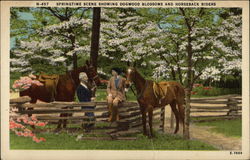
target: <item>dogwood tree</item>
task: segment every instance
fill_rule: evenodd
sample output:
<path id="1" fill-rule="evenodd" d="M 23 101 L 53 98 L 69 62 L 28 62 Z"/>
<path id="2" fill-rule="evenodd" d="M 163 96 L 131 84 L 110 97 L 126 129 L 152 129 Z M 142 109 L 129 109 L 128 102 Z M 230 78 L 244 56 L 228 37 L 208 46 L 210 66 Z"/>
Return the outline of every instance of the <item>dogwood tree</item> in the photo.
<path id="1" fill-rule="evenodd" d="M 221 23 L 216 24 L 214 18 L 209 18 L 209 14 L 213 13 L 213 10 L 207 9 L 202 8 L 197 10 L 180 8 L 180 11 L 186 31 L 187 35 L 186 43 L 182 44 L 186 50 L 186 54 L 187 70 L 187 81 L 186 85 L 187 91 L 186 101 L 187 105 L 186 116 L 187 129 L 188 131 L 188 126 L 190 110 L 189 111 L 190 103 L 190 97 L 193 85 L 199 76 L 206 74 L 210 74 L 211 76 L 218 75 L 219 71 L 217 69 L 222 66 L 221 70 L 224 69 L 226 63 L 218 63 L 218 60 L 230 60 L 232 61 L 237 58 L 238 59 L 241 52 L 241 35 L 241 18 L 240 16 L 236 17 L 232 17 Z M 235 42 L 240 45 L 228 45 L 229 42 Z M 238 19 L 235 21 L 229 20 L 232 18 Z M 187 139 L 189 136 L 189 131 L 186 134 Z M 231 35 L 237 36 L 237 38 L 232 38 Z M 229 22 L 230 24 L 229 26 L 225 25 Z M 204 22 L 207 25 L 204 28 Z M 223 32 L 226 34 L 219 34 Z M 237 29 L 235 30 L 231 28 Z"/>
<path id="2" fill-rule="evenodd" d="M 112 61 L 113 65 L 117 65 L 115 63 L 116 60 L 119 61 L 119 66 L 125 68 L 129 64 L 137 64 L 138 67 L 146 67 L 150 66 L 149 64 L 150 54 L 153 58 L 153 53 L 155 52 L 155 48 L 152 47 L 153 45 L 146 42 L 159 35 L 160 35 L 159 31 L 160 31 L 156 24 L 152 21 L 146 20 L 144 16 L 138 13 L 138 10 L 131 8 L 127 9 L 123 8 L 113 8 L 111 9 L 107 8 L 103 8 L 101 17 L 102 17 L 101 25 L 100 48 L 100 54 L 103 60 L 99 63 L 106 62 L 110 63 Z M 109 70 L 108 66 L 106 70 Z"/>
<path id="3" fill-rule="evenodd" d="M 48 11 L 54 19 L 55 24 L 51 24 L 42 26 L 36 26 L 36 29 L 34 31 L 33 36 L 29 36 L 27 39 L 23 40 L 19 43 L 19 46 L 12 51 L 11 67 L 11 71 L 28 72 L 32 70 L 39 71 L 43 71 L 43 65 L 51 66 L 56 70 L 62 66 L 66 67 L 72 65 L 72 58 L 75 66 L 76 66 L 76 55 L 81 53 L 81 56 L 87 55 L 90 51 L 89 42 L 89 36 L 90 32 L 91 20 L 86 18 L 84 20 L 82 15 L 79 16 L 72 14 L 78 11 L 78 9 L 65 9 L 65 13 L 56 9 L 51 8 L 47 8 L 47 15 Z M 44 12 L 45 9 L 40 9 L 32 12 L 36 17 L 37 21 L 39 21 L 40 16 L 37 15 L 37 12 Z"/>
<path id="4" fill-rule="evenodd" d="M 220 12 L 230 12 L 226 9 L 207 9 L 201 8 L 197 9 L 183 8 L 179 9 L 167 9 L 163 10 L 164 15 L 163 20 L 159 20 L 158 27 L 151 30 L 150 35 L 145 32 L 140 37 L 140 34 L 145 30 L 140 30 L 140 33 L 132 34 L 132 32 L 128 30 L 129 34 L 124 34 L 132 38 L 129 42 L 133 41 L 134 35 L 141 40 L 137 43 L 133 42 L 134 45 L 130 44 L 124 48 L 127 53 L 124 54 L 125 60 L 130 61 L 136 61 L 140 60 L 142 55 L 145 56 L 151 57 L 149 64 L 155 65 L 155 71 L 153 75 L 155 78 L 164 77 L 168 78 L 172 74 L 173 78 L 178 72 L 179 77 L 187 89 L 186 103 L 189 104 L 193 84 L 200 78 L 205 79 L 211 77 L 218 80 L 223 73 L 231 73 L 228 71 L 235 68 L 240 70 L 241 48 L 241 15 L 234 15 L 230 13 L 228 18 L 224 19 L 220 17 Z M 187 119 L 189 116 L 189 108 L 187 104 Z M 123 43 L 118 43 L 120 47 L 124 47 Z M 153 22 L 151 26 L 156 25 Z M 186 79 L 182 79 L 182 77 L 187 77 Z M 188 131 L 186 137 L 189 137 Z M 142 41 L 143 45 L 139 46 Z M 161 22 L 165 19 L 165 23 Z M 120 40 L 112 40 L 115 42 Z M 141 64 L 145 66 L 145 62 Z M 189 123 L 189 119 L 185 120 Z"/>

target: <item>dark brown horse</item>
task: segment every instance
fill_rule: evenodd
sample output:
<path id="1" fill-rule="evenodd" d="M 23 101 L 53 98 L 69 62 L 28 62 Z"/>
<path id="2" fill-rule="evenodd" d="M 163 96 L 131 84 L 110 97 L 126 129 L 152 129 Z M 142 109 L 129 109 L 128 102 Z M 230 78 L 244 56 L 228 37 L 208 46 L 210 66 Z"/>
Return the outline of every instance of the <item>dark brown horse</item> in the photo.
<path id="1" fill-rule="evenodd" d="M 86 60 L 86 64 L 83 66 L 68 72 L 67 73 L 63 75 L 59 75 L 59 79 L 56 88 L 56 93 L 54 99 L 56 101 L 61 101 L 70 102 L 74 101 L 76 87 L 80 84 L 79 75 L 80 72 L 86 72 L 87 75 L 91 84 L 95 83 L 96 85 L 100 85 L 100 80 L 95 68 L 94 68 L 92 64 L 87 61 Z M 43 84 L 43 86 L 39 86 L 34 84 L 32 84 L 30 88 L 26 90 L 20 92 L 20 96 L 29 96 L 31 99 L 30 103 L 36 103 L 38 99 L 39 100 L 46 102 L 51 102 L 52 100 L 51 93 L 48 93 L 48 91 L 45 87 Z M 65 113 L 64 114 L 60 114 L 60 117 L 70 116 L 73 114 L 69 114 Z M 62 120 L 59 120 L 57 128 L 61 128 Z M 64 120 L 63 122 L 63 126 L 65 129 L 66 125 L 66 120 Z"/>
<path id="2" fill-rule="evenodd" d="M 143 131 L 144 135 L 148 135 L 149 137 L 153 137 L 152 123 L 153 113 L 153 109 L 157 107 L 164 107 L 169 104 L 170 104 L 171 108 L 174 113 L 176 120 L 176 128 L 174 133 L 177 133 L 179 129 L 179 118 L 182 122 L 183 126 L 183 134 L 184 132 L 184 109 L 183 105 L 185 101 L 184 99 L 185 95 L 184 89 L 180 83 L 176 82 L 164 82 L 156 83 L 150 80 L 145 80 L 139 73 L 136 69 L 131 67 L 132 68 L 128 68 L 126 78 L 127 76 L 126 87 L 132 86 L 130 85 L 134 82 L 136 88 L 137 94 L 137 100 L 139 104 L 141 113 L 142 115 Z M 147 134 L 146 123 L 146 115 L 148 112 L 148 116 L 149 120 L 148 121 L 150 129 L 150 134 Z M 176 104 L 178 106 L 178 110 L 176 106 Z"/>

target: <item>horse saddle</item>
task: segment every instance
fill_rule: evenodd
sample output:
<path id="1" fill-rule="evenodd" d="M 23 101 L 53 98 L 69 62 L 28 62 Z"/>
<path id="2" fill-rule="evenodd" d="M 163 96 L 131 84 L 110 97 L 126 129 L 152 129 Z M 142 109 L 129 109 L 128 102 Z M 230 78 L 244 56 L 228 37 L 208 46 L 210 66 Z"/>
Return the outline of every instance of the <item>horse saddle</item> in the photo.
<path id="1" fill-rule="evenodd" d="M 57 86 L 59 78 L 59 75 L 47 75 L 42 73 L 42 74 L 39 75 L 38 80 L 39 81 L 43 83 L 44 83 L 44 85 L 46 89 L 48 92 L 49 94 L 50 92 L 51 100 L 52 102 L 55 98 Z"/>
<path id="2" fill-rule="evenodd" d="M 167 95 L 168 94 L 173 94 L 173 95 L 176 100 L 176 96 L 174 92 L 172 87 L 166 82 L 167 83 L 161 83 L 161 84 L 154 82 L 153 85 L 153 90 L 155 97 L 159 100 L 159 104 L 161 104 L 161 102 Z"/>

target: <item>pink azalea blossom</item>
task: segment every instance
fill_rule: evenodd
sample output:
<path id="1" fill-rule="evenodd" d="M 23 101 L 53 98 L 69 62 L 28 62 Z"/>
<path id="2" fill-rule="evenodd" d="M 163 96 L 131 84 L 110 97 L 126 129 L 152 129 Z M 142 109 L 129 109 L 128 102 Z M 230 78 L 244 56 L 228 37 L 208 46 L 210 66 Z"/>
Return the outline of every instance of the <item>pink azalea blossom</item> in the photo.
<path id="1" fill-rule="evenodd" d="M 30 138 L 31 137 L 35 136 L 35 133 L 34 135 L 31 131 L 31 133 L 29 133 Z"/>
<path id="2" fill-rule="evenodd" d="M 30 136 L 29 135 L 29 133 L 28 132 L 24 132 L 23 136 L 26 137 Z"/>
<path id="3" fill-rule="evenodd" d="M 23 120 L 24 123 L 28 123 L 28 120 L 24 119 Z"/>
<path id="4" fill-rule="evenodd" d="M 33 121 L 37 121 L 37 119 L 33 114 L 31 118 Z"/>
<path id="5" fill-rule="evenodd" d="M 43 141 L 44 143 L 46 140 L 46 139 L 42 137 L 39 138 L 29 129 L 25 127 L 28 125 L 44 126 L 48 123 L 44 122 L 42 122 L 37 120 L 36 116 L 34 116 L 34 115 L 30 117 L 27 115 L 23 115 L 19 117 L 16 120 L 11 117 L 9 123 L 9 129 L 13 131 L 17 136 L 30 137 L 31 137 L 34 142 L 39 143 Z M 24 122 L 26 125 L 21 124 L 21 122 Z"/>
<path id="6" fill-rule="evenodd" d="M 13 82 L 15 83 L 11 86 L 15 89 L 21 90 L 25 90 L 27 89 L 33 84 L 40 86 L 44 85 L 43 84 L 37 80 L 32 80 L 33 77 L 34 79 L 37 78 L 33 75 L 29 75 L 29 77 L 20 77 L 20 79 Z"/>
<path id="7" fill-rule="evenodd" d="M 16 132 L 16 135 L 21 136 L 23 135 L 22 132 Z"/>
<path id="8" fill-rule="evenodd" d="M 46 123 L 41 122 L 36 124 L 38 126 L 42 126 L 42 127 L 46 125 Z"/>
<path id="9" fill-rule="evenodd" d="M 34 125 L 36 124 L 32 121 L 29 121 L 28 124 L 30 125 Z"/>
<path id="10" fill-rule="evenodd" d="M 40 141 L 44 141 L 45 143 L 46 139 L 42 137 L 41 137 L 40 136 Z"/>

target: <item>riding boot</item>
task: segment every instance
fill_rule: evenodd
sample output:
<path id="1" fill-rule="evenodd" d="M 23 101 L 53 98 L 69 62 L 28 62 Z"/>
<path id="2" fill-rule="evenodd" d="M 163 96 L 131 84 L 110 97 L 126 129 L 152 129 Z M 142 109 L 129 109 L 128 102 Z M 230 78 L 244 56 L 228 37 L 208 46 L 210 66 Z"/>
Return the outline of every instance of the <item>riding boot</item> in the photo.
<path id="1" fill-rule="evenodd" d="M 116 117 L 116 121 L 119 121 L 120 119 L 120 117 L 118 113 L 117 113 Z"/>
<path id="2" fill-rule="evenodd" d="M 108 104 L 109 116 L 108 121 L 111 122 L 112 120 L 112 113 L 113 115 L 112 110 L 113 105 L 112 104 Z"/>

